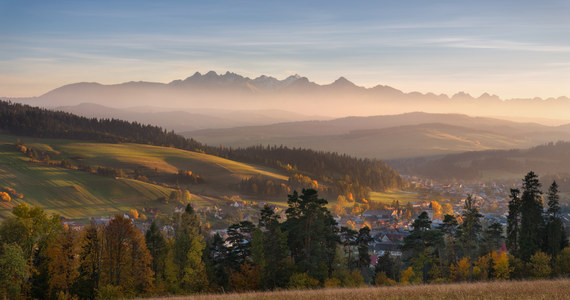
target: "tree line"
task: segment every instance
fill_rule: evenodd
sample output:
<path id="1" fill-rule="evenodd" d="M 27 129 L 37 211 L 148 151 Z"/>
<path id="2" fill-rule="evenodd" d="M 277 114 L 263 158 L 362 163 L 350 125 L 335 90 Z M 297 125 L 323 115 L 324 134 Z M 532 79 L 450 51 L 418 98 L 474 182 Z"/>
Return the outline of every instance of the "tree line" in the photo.
<path id="1" fill-rule="evenodd" d="M 434 227 L 426 212 L 419 213 L 401 247 L 402 257 L 392 256 L 388 251 L 371 266 L 371 229 L 365 226 L 357 230 L 339 226 L 326 207 L 327 203 L 313 188 L 289 194 L 284 221 L 274 207 L 267 205 L 260 210 L 257 224 L 250 221 L 240 221 L 229 226 L 224 234 L 208 232 L 191 205 L 161 223 L 153 222 L 145 233 L 136 228 L 131 219 L 118 215 L 103 225 L 90 224 L 78 232 L 62 225 L 58 216 L 46 214 L 41 208 L 20 204 L 14 208 L 13 215 L 0 224 L 0 295 L 9 297 L 89 299 L 236 291 L 267 290 L 290 288 L 353 287 L 369 284 L 386 285 L 458 281 L 560 276 L 570 276 L 570 253 L 564 233 L 554 231 L 557 215 L 557 193 L 551 185 L 548 210 L 543 215 L 543 230 L 533 237 L 526 228 L 537 214 L 522 213 L 533 204 L 524 201 L 537 201 L 537 180 L 530 172 L 525 178 L 520 199 L 513 196 L 513 203 L 520 203 L 520 209 L 509 210 L 509 220 L 519 220 L 518 230 L 512 231 L 516 224 L 509 221 L 505 246 L 502 226 L 497 223 L 483 225 L 480 214 L 471 197 L 467 197 L 462 215 L 445 215 L 443 222 Z M 515 244 L 512 232 L 517 232 Z M 542 233 L 544 238 L 536 239 Z"/>

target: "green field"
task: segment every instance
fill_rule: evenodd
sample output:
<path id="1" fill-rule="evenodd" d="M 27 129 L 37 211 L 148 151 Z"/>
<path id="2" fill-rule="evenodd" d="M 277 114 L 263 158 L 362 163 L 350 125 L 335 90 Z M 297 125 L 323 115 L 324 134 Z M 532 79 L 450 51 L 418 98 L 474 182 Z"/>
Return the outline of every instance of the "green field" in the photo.
<path id="1" fill-rule="evenodd" d="M 162 174 L 175 174 L 179 169 L 190 170 L 206 179 L 204 184 L 192 185 L 188 187 L 193 195 L 193 201 L 202 206 L 211 205 L 218 197 L 237 195 L 236 185 L 243 179 L 256 174 L 261 174 L 277 181 L 286 181 L 289 177 L 266 168 L 245 164 L 206 154 L 164 147 L 136 144 L 114 144 L 82 142 L 66 140 L 19 137 L 7 135 L 0 135 L 0 188 L 9 187 L 24 195 L 23 199 L 15 199 L 10 203 L 0 203 L 0 218 L 8 215 L 12 206 L 22 201 L 34 205 L 40 205 L 50 212 L 56 212 L 67 218 L 85 218 L 90 216 L 109 215 L 120 212 L 126 212 L 132 208 L 155 207 L 168 210 L 168 206 L 158 202 L 156 198 L 167 197 L 173 190 L 159 185 L 125 178 L 117 179 L 95 175 L 80 171 L 31 163 L 28 157 L 16 150 L 13 144 L 18 140 L 25 145 L 39 151 L 46 151 L 52 160 L 68 159 L 76 165 L 86 165 L 128 169 L 143 168 L 153 169 Z"/>
<path id="2" fill-rule="evenodd" d="M 389 191 L 385 192 L 371 192 L 370 195 L 371 201 L 375 202 L 379 202 L 387 204 L 392 204 L 393 200 L 398 200 L 400 205 L 405 205 L 411 202 L 417 202 L 421 201 L 418 194 L 414 192 L 400 191 Z"/>
<path id="3" fill-rule="evenodd" d="M 38 205 L 50 212 L 55 212 L 67 218 L 85 218 L 89 216 L 111 215 L 121 212 L 126 212 L 133 208 L 141 208 L 151 203 L 155 206 L 156 198 L 168 196 L 172 190 L 170 189 L 130 179 L 116 179 L 94 175 L 79 171 L 50 166 L 39 165 L 28 162 L 28 158 L 19 152 L 15 152 L 11 145 L 0 144 L 0 187 L 9 187 L 24 195 L 23 199 L 18 199 L 14 196 L 10 203 L 3 202 L 0 211 L 0 217 L 6 217 L 10 212 L 12 207 L 18 203 L 25 202 L 31 205 Z"/>

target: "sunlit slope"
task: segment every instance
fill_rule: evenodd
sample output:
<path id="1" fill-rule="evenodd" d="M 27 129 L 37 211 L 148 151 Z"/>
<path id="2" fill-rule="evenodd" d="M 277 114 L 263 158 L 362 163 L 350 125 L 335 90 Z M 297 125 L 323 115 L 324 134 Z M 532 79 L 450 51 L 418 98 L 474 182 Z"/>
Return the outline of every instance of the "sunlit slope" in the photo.
<path id="1" fill-rule="evenodd" d="M 23 201 L 41 206 L 70 218 L 80 218 L 96 215 L 111 215 L 117 212 L 125 212 L 132 208 L 153 207 L 167 207 L 156 200 L 161 197 L 168 197 L 172 189 L 132 179 L 115 179 L 57 167 L 39 165 L 30 163 L 28 157 L 16 151 L 13 145 L 17 140 L 35 150 L 48 152 L 53 160 L 67 159 L 76 164 L 127 169 L 146 168 L 155 170 L 161 174 L 175 174 L 180 169 L 189 170 L 205 179 L 205 183 L 186 186 L 200 203 L 216 197 L 238 195 L 237 184 L 243 179 L 257 174 L 261 174 L 277 181 L 285 181 L 289 178 L 272 170 L 201 153 L 171 148 L 137 144 L 113 144 L 81 142 L 67 140 L 18 137 L 7 135 L 0 135 L 0 188 L 8 186 L 25 195 Z M 5 216 L 9 211 L 11 205 L 3 203 L 0 214 Z M 17 199 L 11 203 L 18 203 Z"/>
<path id="2" fill-rule="evenodd" d="M 1 202 L 0 214 L 1 218 L 8 216 L 13 206 L 22 202 L 43 207 L 48 211 L 56 213 L 68 218 L 86 218 L 91 216 L 112 215 L 116 213 L 128 212 L 132 208 L 141 208 L 148 205 L 155 206 L 161 206 L 155 199 L 170 195 L 171 189 L 130 179 L 115 179 L 62 168 L 29 163 L 27 157 L 20 153 L 15 151 L 10 144 L 0 144 L 0 187 L 11 187 L 24 196 L 21 200 L 13 196 L 11 202 Z"/>
<path id="3" fill-rule="evenodd" d="M 75 142 L 61 145 L 57 148 L 71 156 L 78 156 L 88 163 L 113 166 L 119 168 L 123 167 L 128 168 L 139 166 L 156 169 L 160 172 L 175 173 L 180 169 L 190 170 L 206 178 L 233 177 L 231 178 L 239 179 L 257 174 L 262 174 L 269 177 L 280 180 L 287 180 L 287 177 L 270 170 L 255 166 L 234 161 L 211 155 L 190 151 L 181 150 L 173 148 L 136 144 L 115 144 L 93 143 Z"/>

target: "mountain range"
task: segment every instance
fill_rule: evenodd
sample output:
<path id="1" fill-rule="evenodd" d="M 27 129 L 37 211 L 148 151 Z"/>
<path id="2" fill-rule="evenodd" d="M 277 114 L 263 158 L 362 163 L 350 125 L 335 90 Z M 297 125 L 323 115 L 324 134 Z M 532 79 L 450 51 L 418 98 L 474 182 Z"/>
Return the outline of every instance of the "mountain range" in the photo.
<path id="1" fill-rule="evenodd" d="M 436 113 L 460 113 L 479 116 L 494 116 L 560 119 L 569 120 L 570 99 L 566 97 L 543 99 L 538 98 L 501 100 L 497 95 L 484 94 L 476 98 L 462 91 L 451 96 L 442 94 L 411 92 L 404 92 L 390 86 L 380 85 L 370 88 L 361 87 L 342 77 L 330 84 L 319 85 L 302 76 L 296 75 L 280 80 L 264 75 L 253 79 L 229 72 L 221 75 L 211 71 L 205 74 L 197 73 L 183 80 L 175 80 L 169 83 L 143 82 L 131 82 L 109 85 L 83 82 L 62 86 L 38 97 L 11 99 L 11 101 L 46 107 L 73 106 L 83 103 L 91 103 L 116 108 L 123 108 L 152 106 L 166 109 L 192 112 L 196 109 L 255 110 L 273 110 L 290 111 L 304 115 L 315 115 L 336 117 L 397 114 L 416 111 Z"/>

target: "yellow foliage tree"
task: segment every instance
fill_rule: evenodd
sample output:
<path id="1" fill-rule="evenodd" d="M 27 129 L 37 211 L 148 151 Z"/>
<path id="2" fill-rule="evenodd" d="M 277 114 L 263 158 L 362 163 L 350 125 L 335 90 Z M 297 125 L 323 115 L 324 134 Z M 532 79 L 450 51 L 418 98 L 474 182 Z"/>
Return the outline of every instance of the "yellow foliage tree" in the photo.
<path id="1" fill-rule="evenodd" d="M 49 291 L 54 294 L 59 292 L 68 293 L 79 274 L 77 269 L 78 261 L 77 256 L 74 254 L 77 252 L 76 245 L 76 236 L 74 231 L 65 228 L 48 246 L 47 255 L 49 259 L 48 269 L 49 277 Z"/>
<path id="2" fill-rule="evenodd" d="M 506 252 L 503 252 L 497 253 L 497 251 L 493 251 L 492 255 L 493 263 L 493 270 L 496 278 L 499 279 L 509 279 L 510 275 L 513 270 L 513 269 L 509 264 L 509 260 L 508 256 Z"/>
<path id="3" fill-rule="evenodd" d="M 444 203 L 442 207 L 442 214 L 443 216 L 448 215 L 454 215 L 454 211 L 452 205 L 449 203 Z"/>
<path id="4" fill-rule="evenodd" d="M 409 285 L 413 280 L 414 275 L 415 275 L 412 267 L 408 267 L 407 269 L 402 272 L 400 281 L 402 285 Z"/>
<path id="5" fill-rule="evenodd" d="M 134 219 L 138 219 L 139 218 L 139 214 L 137 210 L 138 209 L 130 209 L 130 214 Z"/>
<path id="6" fill-rule="evenodd" d="M 469 278 L 470 272 L 470 265 L 469 258 L 465 257 L 464 257 L 456 263 L 452 265 L 450 268 L 450 279 L 456 281 L 463 281 Z"/>
<path id="7" fill-rule="evenodd" d="M 9 194 L 5 192 L 0 192 L 0 199 L 3 201 L 10 202 L 11 200 L 11 198 Z"/>
<path id="8" fill-rule="evenodd" d="M 442 206 L 436 201 L 431 201 L 431 204 L 433 212 L 433 219 L 442 219 Z"/>

